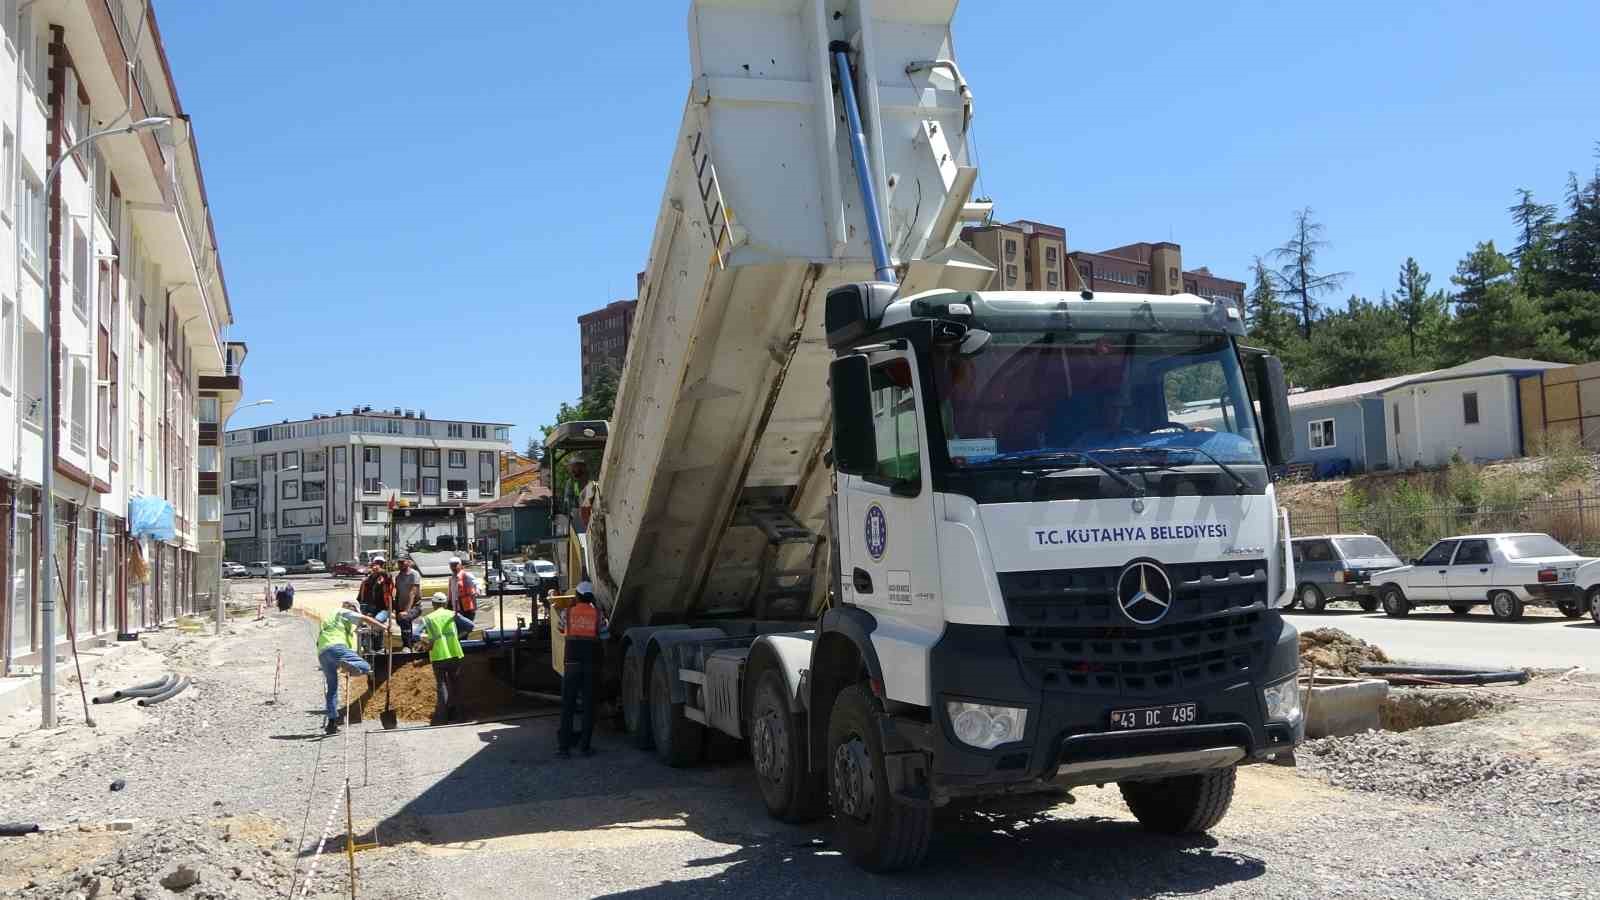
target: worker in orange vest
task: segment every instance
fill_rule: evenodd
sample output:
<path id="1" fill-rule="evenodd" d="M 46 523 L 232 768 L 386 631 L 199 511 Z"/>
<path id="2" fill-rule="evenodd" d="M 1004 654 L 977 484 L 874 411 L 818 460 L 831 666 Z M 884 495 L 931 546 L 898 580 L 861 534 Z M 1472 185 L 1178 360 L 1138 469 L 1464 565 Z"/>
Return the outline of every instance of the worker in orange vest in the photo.
<path id="1" fill-rule="evenodd" d="M 594 700 L 600 639 L 608 635 L 608 623 L 604 613 L 595 602 L 592 583 L 583 581 L 576 586 L 574 602 L 558 611 L 557 627 L 564 637 L 564 669 L 562 677 L 562 705 L 558 738 L 558 758 L 570 758 L 572 745 L 576 741 L 582 755 L 591 756 L 594 752 L 591 745 L 595 717 Z M 574 735 L 573 718 L 581 701 L 582 708 L 581 735 Z"/>
<path id="2" fill-rule="evenodd" d="M 449 599 L 451 608 L 462 618 L 470 622 L 475 620 L 477 613 L 476 599 L 479 592 L 478 582 L 459 557 L 452 557 L 449 562 L 451 577 L 449 584 Z M 465 628 L 458 637 L 465 638 L 472 628 Z"/>

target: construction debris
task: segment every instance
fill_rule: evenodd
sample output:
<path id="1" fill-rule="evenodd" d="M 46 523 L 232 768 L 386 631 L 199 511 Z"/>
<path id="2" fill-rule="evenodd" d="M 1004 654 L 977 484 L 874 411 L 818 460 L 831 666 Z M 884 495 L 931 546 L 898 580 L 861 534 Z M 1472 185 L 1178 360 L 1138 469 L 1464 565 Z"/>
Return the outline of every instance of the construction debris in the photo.
<path id="1" fill-rule="evenodd" d="M 1322 674 L 1350 676 L 1359 676 L 1363 665 L 1389 662 L 1390 658 L 1378 647 L 1335 628 L 1321 628 L 1309 631 L 1302 631 L 1299 636 L 1300 667 L 1304 672 L 1313 670 Z"/>
<path id="2" fill-rule="evenodd" d="M 1417 728 L 1451 724 L 1491 714 L 1506 704 L 1483 692 L 1450 690 L 1408 689 L 1392 689 L 1380 711 L 1383 730 L 1402 732 Z"/>
<path id="3" fill-rule="evenodd" d="M 369 691 L 364 678 L 352 678 L 351 689 L 360 699 L 361 719 L 378 720 L 388 710 L 401 722 L 428 723 L 434 712 L 436 700 L 435 682 L 431 664 L 425 659 L 396 663 L 392 677 L 381 679 L 386 662 L 380 657 L 376 661 L 380 678 L 374 688 Z M 508 684 L 491 671 L 489 656 L 473 654 L 464 658 L 460 682 L 464 696 L 463 711 L 468 718 L 475 719 L 490 717 L 527 705 Z"/>

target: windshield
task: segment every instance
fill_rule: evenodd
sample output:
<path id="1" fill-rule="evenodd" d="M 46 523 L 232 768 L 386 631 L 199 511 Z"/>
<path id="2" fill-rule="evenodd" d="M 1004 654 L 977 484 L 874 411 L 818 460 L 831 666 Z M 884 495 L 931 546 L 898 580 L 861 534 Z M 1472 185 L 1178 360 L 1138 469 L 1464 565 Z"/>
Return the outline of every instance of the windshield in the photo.
<path id="1" fill-rule="evenodd" d="M 1340 549 L 1343 556 L 1347 559 L 1398 559 L 1392 550 L 1381 540 L 1375 537 L 1366 536 L 1361 537 L 1337 538 L 1336 542 Z"/>
<path id="2" fill-rule="evenodd" d="M 963 354 L 958 346 L 940 344 L 933 349 L 934 374 L 948 455 L 954 469 L 977 470 L 1056 451 L 1087 453 L 1110 465 L 1139 464 L 1158 458 L 1161 465 L 1262 465 L 1253 412 L 1236 352 L 1227 335 L 1194 333 L 1049 331 L 996 333 L 980 350 Z"/>
<path id="3" fill-rule="evenodd" d="M 1570 549 L 1547 535 L 1517 535 L 1500 538 L 1501 550 L 1510 558 L 1519 559 L 1570 556 L 1574 555 Z"/>

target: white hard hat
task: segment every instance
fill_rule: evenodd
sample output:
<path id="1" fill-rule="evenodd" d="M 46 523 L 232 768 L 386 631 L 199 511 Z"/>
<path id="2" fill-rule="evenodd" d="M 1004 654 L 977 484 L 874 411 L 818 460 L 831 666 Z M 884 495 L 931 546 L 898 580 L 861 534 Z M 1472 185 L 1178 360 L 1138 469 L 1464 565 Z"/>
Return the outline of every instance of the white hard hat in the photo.
<path id="1" fill-rule="evenodd" d="M 431 595 L 430 601 L 435 605 L 440 606 L 444 605 L 449 601 L 445 593 L 440 592 L 436 592 Z"/>
<path id="2" fill-rule="evenodd" d="M 386 559 L 383 555 L 379 554 L 375 555 L 371 558 L 371 562 L 376 563 L 381 563 L 386 561 Z"/>
<path id="3" fill-rule="evenodd" d="M 579 595 L 593 595 L 593 585 L 589 580 L 580 581 L 575 589 L 575 593 Z"/>
<path id="4" fill-rule="evenodd" d="M 449 560 L 449 564 L 458 565 L 462 563 L 462 560 L 458 557 L 453 556 Z"/>

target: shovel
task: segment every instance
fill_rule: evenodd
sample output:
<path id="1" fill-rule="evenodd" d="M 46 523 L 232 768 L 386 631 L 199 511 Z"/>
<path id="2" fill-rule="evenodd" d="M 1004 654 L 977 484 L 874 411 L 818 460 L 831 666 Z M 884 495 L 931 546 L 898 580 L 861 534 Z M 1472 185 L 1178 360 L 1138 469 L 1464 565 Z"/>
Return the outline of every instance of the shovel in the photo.
<path id="1" fill-rule="evenodd" d="M 398 726 L 398 718 L 392 707 L 393 659 L 393 649 L 385 632 L 385 646 L 387 662 L 387 675 L 385 685 L 385 707 L 380 716 L 381 727 L 386 730 L 392 730 Z"/>

